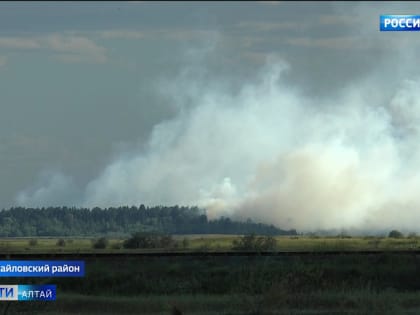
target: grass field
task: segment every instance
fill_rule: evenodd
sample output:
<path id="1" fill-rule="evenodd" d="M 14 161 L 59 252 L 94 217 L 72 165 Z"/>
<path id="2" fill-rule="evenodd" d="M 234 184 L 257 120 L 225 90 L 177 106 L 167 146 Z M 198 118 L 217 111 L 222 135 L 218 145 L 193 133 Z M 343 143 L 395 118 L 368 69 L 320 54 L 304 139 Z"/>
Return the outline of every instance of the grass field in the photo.
<path id="1" fill-rule="evenodd" d="M 57 302 L 26 302 L 0 303 L 0 314 L 98 315 L 131 314 L 170 315 L 172 306 L 179 308 L 183 315 L 209 315 L 310 314 L 420 314 L 420 257 L 414 253 L 399 253 L 398 250 L 420 250 L 420 238 L 354 237 L 294 237 L 276 237 L 278 251 L 314 251 L 308 255 L 266 256 L 199 256 L 140 257 L 130 256 L 105 258 L 95 256 L 85 259 L 87 275 L 83 278 L 2 278 L 2 284 L 23 283 L 27 284 L 48 283 L 57 285 Z M 95 239 L 83 238 L 64 238 L 65 246 L 57 246 L 58 238 L 9 238 L 0 240 L 1 253 L 25 253 L 32 259 L 37 259 L 37 253 L 98 253 L 141 252 L 146 250 L 129 250 L 121 248 L 122 239 L 110 239 L 107 248 L 98 250 L 91 247 Z M 222 235 L 181 235 L 174 237 L 182 246 L 168 250 L 191 251 L 231 251 L 233 241 L 240 236 Z M 354 251 L 350 254 L 324 255 L 317 251 Z M 374 255 L 361 255 L 355 251 L 378 250 L 382 252 Z"/>
<path id="2" fill-rule="evenodd" d="M 203 315 L 284 314 L 380 314 L 420 314 L 420 293 L 401 293 L 389 291 L 377 292 L 366 290 L 355 290 L 346 292 L 321 292 L 308 295 L 279 296 L 221 295 L 191 295 L 120 297 L 94 296 L 85 296 L 74 294 L 64 294 L 56 302 L 40 304 L 33 302 L 31 306 L 15 303 L 9 309 L 9 314 L 87 315 L 94 315 L 98 314 L 111 315 L 125 314 L 130 315 L 140 314 L 151 315 L 170 315 L 172 306 L 175 306 L 190 315 Z M 5 305 L 1 305 L 0 311 L 4 309 Z"/>
<path id="3" fill-rule="evenodd" d="M 420 237 L 402 238 L 374 237 L 349 237 L 345 238 L 335 237 L 317 237 L 295 236 L 281 236 L 276 238 L 277 244 L 276 251 L 317 251 L 340 250 L 346 251 L 367 250 L 420 250 Z M 57 245 L 59 238 L 2 238 L 0 241 L 0 251 L 4 253 L 76 253 L 103 252 L 140 252 L 145 250 L 127 250 L 122 247 L 123 239 L 109 239 L 109 244 L 106 249 L 93 249 L 94 238 L 62 238 L 65 242 L 64 246 Z M 175 248 L 165 249 L 168 250 L 219 251 L 232 250 L 232 242 L 240 236 L 228 235 L 179 235 L 173 237 L 181 244 L 184 239 L 188 240 L 187 245 L 180 245 Z"/>
<path id="4" fill-rule="evenodd" d="M 11 304 L 7 314 L 63 314 L 96 315 L 131 314 L 170 315 L 171 306 L 175 306 L 187 315 L 241 314 L 245 315 L 270 314 L 418 314 L 420 310 L 420 261 L 416 255 L 382 253 L 384 254 L 369 256 L 359 254 L 326 256 L 322 255 L 255 257 L 200 256 L 150 257 L 99 258 L 93 257 L 86 260 L 86 276 L 82 278 L 53 278 L 47 279 L 23 278 L 3 278 L 3 283 L 49 283 L 57 285 L 57 302 L 15 302 Z M 5 303 L 0 303 L 0 313 L 4 314 Z"/>

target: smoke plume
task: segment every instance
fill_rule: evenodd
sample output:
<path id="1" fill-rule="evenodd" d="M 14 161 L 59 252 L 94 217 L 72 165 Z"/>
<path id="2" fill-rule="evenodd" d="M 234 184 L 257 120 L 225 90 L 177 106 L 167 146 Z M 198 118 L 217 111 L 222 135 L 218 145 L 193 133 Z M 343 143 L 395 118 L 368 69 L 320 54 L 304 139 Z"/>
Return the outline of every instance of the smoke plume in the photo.
<path id="1" fill-rule="evenodd" d="M 75 200 L 80 195 L 75 184 L 74 183 L 72 178 L 61 173 L 55 170 L 43 170 L 40 175 L 37 182 L 32 186 L 18 193 L 16 197 L 16 201 L 18 205 L 35 207 L 54 206 L 68 205 L 69 200 Z"/>
<path id="2" fill-rule="evenodd" d="M 287 228 L 302 230 L 325 229 L 385 229 L 391 227 L 417 231 L 420 217 L 420 147 L 420 80 L 416 78 L 401 79 L 385 82 L 377 72 L 334 93 L 334 97 L 312 97 L 287 83 L 286 76 L 293 69 L 283 61 L 270 59 L 260 72 L 243 84 L 239 90 L 229 89 L 228 79 L 208 77 L 204 68 L 188 68 L 176 78 L 159 83 L 163 95 L 178 111 L 174 117 L 155 126 L 146 147 L 122 154 L 97 177 L 88 184 L 83 195 L 76 203 L 85 206 L 117 206 L 122 204 L 171 205 L 197 205 L 206 208 L 210 217 L 226 215 L 239 219 L 249 218 Z M 26 191 L 18 196 L 18 204 L 39 204 L 54 201 L 70 184 L 66 177 L 55 176 L 41 188 Z"/>
<path id="3" fill-rule="evenodd" d="M 292 70 L 282 61 L 270 61 L 254 79 L 243 85 L 239 92 L 230 93 L 223 81 L 214 82 L 196 78 L 186 72 L 165 86 L 166 93 L 179 109 L 176 117 L 155 126 L 146 150 L 122 156 L 106 168 L 100 176 L 89 183 L 86 189 L 84 204 L 88 206 L 103 206 L 146 203 L 150 205 L 165 204 L 199 205 L 206 208 L 210 217 L 226 215 L 241 219 L 250 218 L 288 228 L 303 230 L 341 228 L 361 228 L 378 229 L 397 226 L 403 229 L 417 230 L 416 222 L 420 219 L 420 198 L 416 190 L 420 185 L 419 127 L 420 119 L 420 80 L 403 80 L 381 95 L 380 82 L 375 82 L 375 77 L 342 89 L 334 99 L 318 99 L 303 95 L 298 89 L 289 85 L 284 79 L 285 73 Z"/>

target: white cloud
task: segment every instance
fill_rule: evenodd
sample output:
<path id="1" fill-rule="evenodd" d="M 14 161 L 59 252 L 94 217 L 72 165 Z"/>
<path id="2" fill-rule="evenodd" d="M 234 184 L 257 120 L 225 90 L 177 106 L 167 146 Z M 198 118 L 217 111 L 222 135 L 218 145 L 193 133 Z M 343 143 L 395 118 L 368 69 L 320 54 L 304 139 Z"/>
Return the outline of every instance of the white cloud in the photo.
<path id="1" fill-rule="evenodd" d="M 320 15 L 318 18 L 318 23 L 322 25 L 342 25 L 340 26 L 346 25 L 347 28 L 349 24 L 350 25 L 355 25 L 355 24 L 363 22 L 360 16 L 348 15 L 333 14 L 329 15 Z"/>
<path id="2" fill-rule="evenodd" d="M 57 59 L 66 62 L 88 62 L 101 63 L 107 60 L 106 52 L 105 48 L 97 44 L 92 40 L 85 36 L 72 35 L 66 34 L 57 34 L 35 37 L 0 37 L 0 48 L 3 48 L 13 50 L 38 50 L 43 49 L 51 51 L 56 54 Z"/>
<path id="3" fill-rule="evenodd" d="M 145 30 L 123 29 L 105 30 L 96 33 L 100 38 L 109 39 L 137 39 L 154 38 L 159 37 L 159 38 L 180 40 L 205 38 L 208 36 L 214 36 L 219 32 L 212 30 L 206 30 L 194 29 L 196 30 L 178 28 L 176 29 L 153 29 Z"/>
<path id="4" fill-rule="evenodd" d="M 304 47 L 313 47 L 339 49 L 349 49 L 353 47 L 360 46 L 359 42 L 361 38 L 345 36 L 347 37 L 318 38 L 306 37 L 289 38 L 288 43 L 292 45 Z"/>
<path id="5" fill-rule="evenodd" d="M 287 39 L 287 43 L 291 45 L 303 47 L 314 48 L 348 50 L 357 50 L 380 49 L 385 46 L 389 50 L 400 51 L 402 47 L 406 47 L 411 44 L 411 48 L 414 44 L 410 41 L 404 41 L 404 37 L 399 38 L 399 45 L 389 45 L 389 37 L 384 37 L 380 38 L 367 35 L 362 36 L 358 35 L 356 36 L 342 36 L 321 38 L 311 37 L 291 37 Z"/>
<path id="6" fill-rule="evenodd" d="M 302 21 L 298 21 L 292 20 L 294 21 L 286 21 L 274 22 L 262 21 L 244 22 L 240 22 L 235 26 L 239 28 L 251 29 L 255 31 L 259 31 L 263 32 L 267 31 L 284 30 L 291 30 L 300 29 L 305 27 L 309 27 L 309 25 L 305 25 Z"/>
<path id="7" fill-rule="evenodd" d="M 38 40 L 32 38 L 16 37 L 0 37 L 0 48 L 15 49 L 33 49 L 40 48 L 41 46 Z"/>
<path id="8" fill-rule="evenodd" d="M 146 37 L 147 36 L 147 32 L 143 31 L 131 30 L 105 30 L 107 31 L 103 31 L 99 32 L 99 36 L 105 39 L 141 39 Z"/>
<path id="9" fill-rule="evenodd" d="M 101 63 L 107 61 L 106 53 L 106 49 L 98 45 L 93 41 L 85 37 L 79 36 L 69 36 L 57 34 L 53 34 L 48 36 L 43 40 L 48 48 L 54 51 L 63 54 L 57 56 L 60 60 L 65 61 L 73 62 L 86 61 Z"/>

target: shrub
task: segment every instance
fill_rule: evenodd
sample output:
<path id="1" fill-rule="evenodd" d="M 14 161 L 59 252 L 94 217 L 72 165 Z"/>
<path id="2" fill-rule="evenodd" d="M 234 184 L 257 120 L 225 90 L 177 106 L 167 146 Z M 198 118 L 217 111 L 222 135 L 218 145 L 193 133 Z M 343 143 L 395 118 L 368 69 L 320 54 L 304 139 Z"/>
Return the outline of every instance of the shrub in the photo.
<path id="1" fill-rule="evenodd" d="M 123 247 L 131 249 L 148 248 L 174 248 L 177 244 L 175 240 L 169 235 L 159 235 L 151 233 L 139 232 L 133 234 L 129 239 L 128 239 L 123 242 Z"/>
<path id="2" fill-rule="evenodd" d="M 391 232 L 390 230 L 388 237 L 393 238 L 402 238 L 404 237 L 403 233 L 399 232 L 401 231 L 396 230 L 392 230 Z"/>
<path id="3" fill-rule="evenodd" d="M 28 243 L 29 245 L 30 246 L 36 246 L 38 244 L 38 240 L 36 239 L 31 239 L 31 241 L 30 239 Z"/>
<path id="4" fill-rule="evenodd" d="M 104 238 L 106 237 L 102 237 L 100 238 L 93 243 L 93 248 L 98 249 L 105 249 L 108 245 L 108 239 Z"/>
<path id="5" fill-rule="evenodd" d="M 155 236 L 149 233 L 138 232 L 133 234 L 132 235 L 129 239 L 128 239 L 123 242 L 123 247 L 126 248 L 132 249 L 143 248 L 153 248 L 157 247 Z"/>
<path id="6" fill-rule="evenodd" d="M 64 247 L 66 244 L 65 240 L 61 238 L 62 239 L 57 240 L 56 245 L 62 247 Z"/>

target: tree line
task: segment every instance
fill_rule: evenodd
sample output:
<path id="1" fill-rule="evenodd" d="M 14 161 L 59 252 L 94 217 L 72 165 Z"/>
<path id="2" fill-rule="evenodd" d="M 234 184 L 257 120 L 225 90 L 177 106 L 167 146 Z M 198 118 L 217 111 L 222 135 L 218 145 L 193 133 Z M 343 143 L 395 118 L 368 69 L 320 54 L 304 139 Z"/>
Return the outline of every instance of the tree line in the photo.
<path id="1" fill-rule="evenodd" d="M 255 222 L 249 219 L 244 222 L 232 220 L 226 217 L 222 217 L 212 220 L 208 219 L 205 210 L 197 207 L 167 206 L 160 206 L 148 207 L 141 205 L 128 207 L 128 206 L 104 208 L 49 207 L 45 208 L 36 208 L 16 207 L 0 210 L 0 236 L 18 237 L 41 236 L 87 236 L 110 235 L 129 235 L 136 232 L 152 232 L 170 234 L 249 234 L 253 233 L 261 235 L 297 235 L 296 230 L 284 230 L 274 226 Z"/>

